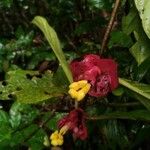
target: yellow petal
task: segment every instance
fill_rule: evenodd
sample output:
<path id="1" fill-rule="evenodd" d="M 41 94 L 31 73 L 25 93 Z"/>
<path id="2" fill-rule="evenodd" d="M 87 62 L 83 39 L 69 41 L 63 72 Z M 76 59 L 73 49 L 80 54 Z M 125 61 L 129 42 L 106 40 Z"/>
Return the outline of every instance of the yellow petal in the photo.
<path id="1" fill-rule="evenodd" d="M 72 89 L 71 88 L 68 92 L 72 98 L 76 98 L 78 96 L 78 92 L 76 90 Z"/>
<path id="2" fill-rule="evenodd" d="M 69 88 L 76 90 L 76 91 L 83 87 L 88 83 L 87 80 L 80 80 L 82 81 L 74 82 L 71 84 L 70 84 Z"/>
<path id="3" fill-rule="evenodd" d="M 91 85 L 88 83 L 80 90 L 86 94 L 89 92 Z"/>
<path id="4" fill-rule="evenodd" d="M 78 95 L 76 99 L 77 101 L 81 101 L 85 96 L 85 93 L 81 91 L 80 92 L 79 90 Z"/>

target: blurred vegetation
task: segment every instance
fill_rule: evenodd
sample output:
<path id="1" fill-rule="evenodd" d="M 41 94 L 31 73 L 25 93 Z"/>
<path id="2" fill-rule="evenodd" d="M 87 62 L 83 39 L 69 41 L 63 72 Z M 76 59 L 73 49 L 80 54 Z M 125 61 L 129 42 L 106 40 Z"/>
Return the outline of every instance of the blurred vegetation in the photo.
<path id="1" fill-rule="evenodd" d="M 39 0 L 1 0 L 0 5 L 0 65 L 0 149 L 3 150 L 9 149 L 18 150 L 28 149 L 33 150 L 42 150 L 51 148 L 49 138 L 50 134 L 57 128 L 57 121 L 74 107 L 70 97 L 66 96 L 66 88 L 68 84 L 67 80 L 57 59 L 51 48 L 40 30 L 34 26 L 31 22 L 35 16 L 44 16 L 57 33 L 65 56 L 68 62 L 87 53 L 93 53 L 98 54 L 101 49 L 102 40 L 108 24 L 114 4 L 114 0 Z M 87 120 L 89 136 L 86 141 L 75 141 L 70 135 L 66 135 L 63 149 L 67 150 L 78 149 L 116 150 L 120 149 L 123 150 L 127 149 L 136 150 L 149 150 L 150 128 L 150 64 L 150 41 L 149 36 L 150 27 L 145 18 L 150 19 L 150 6 L 149 2 L 139 5 L 137 0 L 122 0 L 116 16 L 112 31 L 108 42 L 106 52 L 99 54 L 104 57 L 113 58 L 118 63 L 119 77 L 125 78 L 131 81 L 125 80 L 125 87 L 120 84 L 119 88 L 102 100 L 89 97 L 85 101 L 81 103 L 81 107 L 86 111 L 89 116 L 96 116 L 98 119 L 91 119 Z M 139 13 L 143 7 L 143 12 Z"/>

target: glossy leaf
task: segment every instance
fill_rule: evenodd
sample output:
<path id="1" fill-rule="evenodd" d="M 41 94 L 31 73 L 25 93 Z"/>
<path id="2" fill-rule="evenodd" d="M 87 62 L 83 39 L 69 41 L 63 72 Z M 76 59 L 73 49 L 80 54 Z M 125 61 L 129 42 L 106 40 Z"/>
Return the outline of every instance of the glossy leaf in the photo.
<path id="1" fill-rule="evenodd" d="M 51 47 L 59 61 L 62 66 L 63 69 L 70 83 L 71 82 L 73 81 L 72 75 L 67 62 L 65 58 L 64 54 L 61 48 L 61 46 L 59 40 L 55 31 L 48 23 L 46 19 L 40 16 L 36 16 L 33 20 L 32 23 L 39 27 L 42 32 L 43 32 Z"/>
<path id="2" fill-rule="evenodd" d="M 150 1 L 148 0 L 134 0 L 135 2 L 136 8 L 138 9 L 140 17 L 141 18 L 143 27 L 145 32 L 150 39 L 150 14 L 149 16 L 150 12 Z"/>

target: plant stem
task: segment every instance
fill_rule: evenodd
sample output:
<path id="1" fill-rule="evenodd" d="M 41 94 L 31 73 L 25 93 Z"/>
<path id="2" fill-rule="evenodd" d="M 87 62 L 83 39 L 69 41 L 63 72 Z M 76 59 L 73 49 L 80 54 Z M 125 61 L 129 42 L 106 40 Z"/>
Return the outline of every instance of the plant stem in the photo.
<path id="1" fill-rule="evenodd" d="M 102 105 L 110 107 L 127 107 L 140 106 L 142 104 L 139 102 L 133 102 L 131 103 L 107 103 L 109 104 L 105 103 L 102 103 Z"/>
<path id="2" fill-rule="evenodd" d="M 111 16 L 111 18 L 108 24 L 104 37 L 102 43 L 102 45 L 100 53 L 103 53 L 105 50 L 108 40 L 109 36 L 113 26 L 116 14 L 119 7 L 120 0 L 116 0 L 115 3 Z"/>

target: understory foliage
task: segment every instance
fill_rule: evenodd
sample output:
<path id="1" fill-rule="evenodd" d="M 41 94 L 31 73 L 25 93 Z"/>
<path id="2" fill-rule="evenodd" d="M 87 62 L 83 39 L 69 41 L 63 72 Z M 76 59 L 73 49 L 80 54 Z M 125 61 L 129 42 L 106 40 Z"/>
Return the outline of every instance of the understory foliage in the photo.
<path id="1" fill-rule="evenodd" d="M 1 28 L 0 33 L 0 150 L 7 150 L 11 149 L 16 150 L 38 150 L 59 149 L 70 150 L 74 149 L 97 150 L 120 150 L 129 149 L 133 150 L 137 149 L 146 150 L 150 149 L 149 141 L 150 137 L 150 34 L 150 0 L 122 0 L 118 9 L 112 29 L 105 50 L 101 49 L 102 43 L 115 1 L 111 0 L 42 0 L 38 1 L 34 0 L 0 0 L 0 24 Z M 60 141 L 55 142 L 59 138 Z"/>

